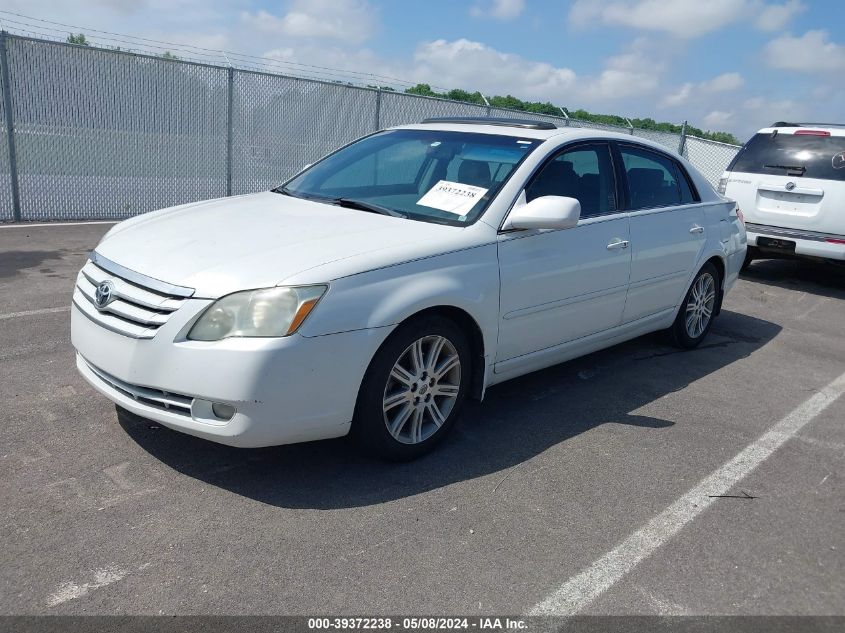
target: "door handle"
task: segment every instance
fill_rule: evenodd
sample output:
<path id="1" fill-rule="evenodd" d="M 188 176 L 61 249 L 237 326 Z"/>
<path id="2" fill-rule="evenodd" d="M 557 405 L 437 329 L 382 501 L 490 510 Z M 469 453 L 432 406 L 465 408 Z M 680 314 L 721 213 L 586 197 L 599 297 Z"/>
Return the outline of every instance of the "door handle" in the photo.
<path id="1" fill-rule="evenodd" d="M 691 227 L 693 228 L 690 228 L 689 233 L 694 234 L 699 234 L 704 232 L 704 227 L 701 226 L 696 224 Z"/>
<path id="2" fill-rule="evenodd" d="M 607 250 L 613 250 L 624 249 L 629 246 L 629 240 L 622 240 L 617 238 L 607 244 Z"/>

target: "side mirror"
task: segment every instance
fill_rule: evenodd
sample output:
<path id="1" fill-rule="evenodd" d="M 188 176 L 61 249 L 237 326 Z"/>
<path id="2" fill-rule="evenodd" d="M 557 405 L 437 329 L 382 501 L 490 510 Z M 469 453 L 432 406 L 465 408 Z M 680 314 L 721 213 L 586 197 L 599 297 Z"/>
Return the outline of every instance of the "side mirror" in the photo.
<path id="1" fill-rule="evenodd" d="M 502 229 L 565 229 L 575 227 L 580 219 L 581 207 L 580 203 L 576 198 L 557 196 L 542 196 L 513 209 Z"/>

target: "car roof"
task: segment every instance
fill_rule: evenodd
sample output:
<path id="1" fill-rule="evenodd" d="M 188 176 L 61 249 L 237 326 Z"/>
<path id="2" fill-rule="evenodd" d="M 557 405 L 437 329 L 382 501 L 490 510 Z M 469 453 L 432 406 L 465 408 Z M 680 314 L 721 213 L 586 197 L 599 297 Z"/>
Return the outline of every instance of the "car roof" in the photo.
<path id="1" fill-rule="evenodd" d="M 830 136 L 845 136 L 845 124 L 827 123 L 805 123 L 787 122 L 779 121 L 768 127 L 758 130 L 757 134 L 770 134 L 775 131 L 786 134 L 794 134 L 800 130 L 814 130 L 828 132 Z"/>
<path id="2" fill-rule="evenodd" d="M 640 142 L 645 145 L 652 146 L 664 152 L 668 149 L 645 139 L 629 135 L 589 128 L 564 127 L 552 129 L 536 129 L 517 126 L 504 125 L 499 122 L 488 124 L 479 120 L 478 122 L 466 122 L 454 123 L 442 121 L 418 123 L 392 127 L 387 129 L 413 129 L 447 131 L 509 136 L 527 139 L 545 140 L 555 137 L 565 136 L 570 140 L 602 138 Z"/>

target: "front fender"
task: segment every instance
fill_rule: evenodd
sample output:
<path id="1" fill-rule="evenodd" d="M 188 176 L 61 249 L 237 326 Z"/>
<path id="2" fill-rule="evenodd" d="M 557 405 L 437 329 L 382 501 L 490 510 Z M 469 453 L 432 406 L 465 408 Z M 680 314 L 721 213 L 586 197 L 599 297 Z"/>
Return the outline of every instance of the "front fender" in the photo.
<path id="1" fill-rule="evenodd" d="M 480 246 L 388 267 L 339 279 L 332 282 L 327 293 L 300 331 L 305 336 L 319 336 L 341 332 L 372 328 L 392 328 L 414 314 L 433 307 L 448 306 L 461 309 L 476 321 L 482 333 L 486 355 L 494 351 L 498 331 L 499 275 L 496 244 Z"/>

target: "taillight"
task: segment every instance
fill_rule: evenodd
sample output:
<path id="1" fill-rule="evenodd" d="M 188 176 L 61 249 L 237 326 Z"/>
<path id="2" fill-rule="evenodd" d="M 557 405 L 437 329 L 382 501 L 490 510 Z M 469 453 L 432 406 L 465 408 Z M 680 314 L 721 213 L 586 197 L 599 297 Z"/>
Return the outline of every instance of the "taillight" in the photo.
<path id="1" fill-rule="evenodd" d="M 720 178 L 717 188 L 718 193 L 724 195 L 726 191 L 726 187 L 728 180 L 728 178 Z"/>
<path id="2" fill-rule="evenodd" d="M 824 136 L 829 136 L 831 135 L 829 131 L 821 130 L 800 129 L 796 131 L 795 130 L 794 135 L 803 135 Z"/>
<path id="3" fill-rule="evenodd" d="M 744 227 L 745 225 L 744 215 L 739 208 L 740 207 L 736 207 L 736 213 L 737 217 Z"/>
<path id="4" fill-rule="evenodd" d="M 830 238 L 826 238 L 826 242 L 834 244 L 843 245 L 845 245 L 845 239 Z"/>

